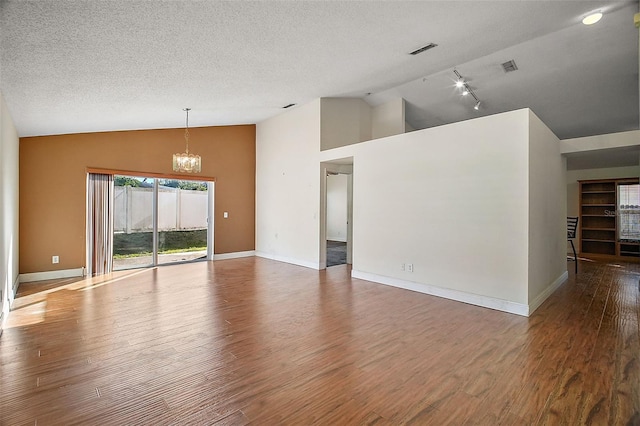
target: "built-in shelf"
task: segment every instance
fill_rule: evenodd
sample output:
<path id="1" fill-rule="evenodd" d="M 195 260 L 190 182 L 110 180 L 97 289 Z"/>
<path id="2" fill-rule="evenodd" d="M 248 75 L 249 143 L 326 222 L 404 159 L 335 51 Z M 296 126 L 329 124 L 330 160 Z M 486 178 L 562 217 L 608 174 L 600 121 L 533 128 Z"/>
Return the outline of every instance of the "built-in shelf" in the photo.
<path id="1" fill-rule="evenodd" d="M 638 179 L 607 179 L 601 180 L 579 181 L 580 187 L 579 211 L 580 215 L 579 225 L 580 229 L 579 234 L 581 238 L 580 243 L 580 253 L 584 255 L 590 254 L 624 258 L 640 258 L 640 243 L 617 241 L 618 235 L 617 205 L 618 185 L 623 184 L 638 183 Z"/>

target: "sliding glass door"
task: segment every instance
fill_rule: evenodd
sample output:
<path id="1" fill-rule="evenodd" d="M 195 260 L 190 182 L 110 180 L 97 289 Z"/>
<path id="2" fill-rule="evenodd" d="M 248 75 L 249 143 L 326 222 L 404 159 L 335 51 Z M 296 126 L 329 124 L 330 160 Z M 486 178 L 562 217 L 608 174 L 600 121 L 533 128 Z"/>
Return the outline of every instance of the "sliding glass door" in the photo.
<path id="1" fill-rule="evenodd" d="M 158 179 L 130 176 L 115 176 L 113 259 L 113 269 L 117 270 L 204 259 L 212 259 L 213 226 L 209 222 L 208 218 L 213 216 L 213 183 L 182 180 Z"/>
<path id="2" fill-rule="evenodd" d="M 153 239 L 154 197 L 155 179 L 129 176 L 114 176 L 114 203 L 113 216 L 114 224 L 113 247 L 113 270 L 150 266 L 154 264 L 153 253 L 154 244 Z"/>
<path id="3" fill-rule="evenodd" d="M 159 180 L 158 190 L 158 264 L 162 264 L 200 259 L 206 259 L 208 243 L 207 241 L 209 213 L 208 209 L 209 201 L 208 186 L 207 182 L 202 182 L 179 180 Z"/>

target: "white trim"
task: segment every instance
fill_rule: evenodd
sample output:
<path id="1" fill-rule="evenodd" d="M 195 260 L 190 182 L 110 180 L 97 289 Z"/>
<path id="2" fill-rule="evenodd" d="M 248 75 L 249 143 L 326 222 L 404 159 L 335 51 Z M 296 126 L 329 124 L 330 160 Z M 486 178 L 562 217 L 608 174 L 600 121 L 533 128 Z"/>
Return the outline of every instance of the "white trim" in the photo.
<path id="1" fill-rule="evenodd" d="M 214 261 L 221 260 L 233 259 L 237 258 L 250 257 L 255 256 L 255 252 L 256 251 L 252 250 L 250 251 L 236 252 L 219 254 L 215 254 L 213 255 L 213 259 Z"/>
<path id="2" fill-rule="evenodd" d="M 208 193 L 207 198 L 208 205 L 207 218 L 207 260 L 214 260 L 215 258 L 214 250 L 215 242 L 215 181 L 207 181 L 207 189 Z"/>
<path id="3" fill-rule="evenodd" d="M 15 297 L 19 286 L 20 280 L 19 281 L 20 276 L 18 274 L 15 279 L 13 284 L 11 293 L 9 295 L 9 299 L 10 307 Z"/>
<path id="4" fill-rule="evenodd" d="M 79 268 L 51 271 L 40 272 L 20 274 L 19 279 L 20 282 L 30 282 L 46 280 L 55 279 L 69 278 L 76 277 L 84 277 L 84 267 Z"/>
<path id="5" fill-rule="evenodd" d="M 383 276 L 366 272 L 360 271 L 354 269 L 351 274 L 353 278 L 361 279 L 377 283 L 405 289 L 474 305 L 514 314 L 524 316 L 528 316 L 529 312 L 529 307 L 524 304 L 509 301 L 445 288 Z"/>
<path id="6" fill-rule="evenodd" d="M 336 238 L 331 237 L 327 237 L 327 241 L 343 242 L 345 243 L 347 242 L 347 238 L 345 237 L 334 237 Z"/>
<path id="7" fill-rule="evenodd" d="M 316 263 L 303 260 L 276 255 L 266 253 L 262 252 L 256 252 L 255 256 L 269 259 L 292 264 L 309 268 L 317 270 L 321 270 L 319 263 Z"/>
<path id="8" fill-rule="evenodd" d="M 568 279 L 568 271 L 564 271 L 562 274 L 541 293 L 529 304 L 529 309 L 528 314 L 530 315 L 556 290 Z"/>

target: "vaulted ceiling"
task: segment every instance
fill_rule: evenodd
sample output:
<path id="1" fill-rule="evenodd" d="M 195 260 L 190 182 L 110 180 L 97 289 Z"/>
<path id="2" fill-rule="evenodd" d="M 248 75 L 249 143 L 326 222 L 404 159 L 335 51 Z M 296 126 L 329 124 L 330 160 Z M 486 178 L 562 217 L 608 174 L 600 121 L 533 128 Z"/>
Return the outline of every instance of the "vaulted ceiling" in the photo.
<path id="1" fill-rule="evenodd" d="M 407 121 L 415 128 L 424 128 L 529 106 L 561 139 L 638 129 L 638 32 L 632 20 L 639 1 L 257 1 L 28 1 L 6 0 L 0 2 L 0 86 L 20 136 L 118 130 L 180 127 L 184 125 L 183 107 L 191 107 L 190 126 L 256 123 L 282 112 L 282 107 L 292 103 L 299 105 L 320 97 L 361 97 L 373 106 L 401 96 L 407 100 Z M 482 103 L 478 112 L 473 109 L 474 101 L 454 88 L 454 68 L 464 77 Z M 599 23 L 586 27 L 580 19 L 595 9 L 605 14 Z M 519 70 L 506 74 L 500 64 L 513 59 Z M 415 56 L 408 53 L 432 42 L 438 46 Z"/>

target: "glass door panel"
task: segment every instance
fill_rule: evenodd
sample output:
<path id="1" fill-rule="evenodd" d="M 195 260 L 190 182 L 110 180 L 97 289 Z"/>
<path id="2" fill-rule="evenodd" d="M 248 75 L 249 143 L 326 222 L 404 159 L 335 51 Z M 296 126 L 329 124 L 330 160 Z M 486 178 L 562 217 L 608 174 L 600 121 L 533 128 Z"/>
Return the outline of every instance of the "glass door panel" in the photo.
<path id="1" fill-rule="evenodd" d="M 128 176 L 114 176 L 114 224 L 113 247 L 113 269 L 117 270 L 150 266 L 154 265 L 153 246 L 154 248 L 153 237 L 154 226 L 153 222 L 154 202 L 154 179 Z"/>
<path id="2" fill-rule="evenodd" d="M 618 186 L 618 217 L 619 231 L 618 240 L 626 242 L 640 242 L 640 184 L 624 184 Z"/>
<path id="3" fill-rule="evenodd" d="M 158 264 L 189 261 L 207 258 L 207 246 L 209 201 L 208 186 L 207 182 L 202 182 L 186 180 L 159 179 L 158 184 Z"/>

